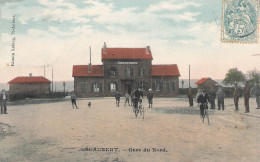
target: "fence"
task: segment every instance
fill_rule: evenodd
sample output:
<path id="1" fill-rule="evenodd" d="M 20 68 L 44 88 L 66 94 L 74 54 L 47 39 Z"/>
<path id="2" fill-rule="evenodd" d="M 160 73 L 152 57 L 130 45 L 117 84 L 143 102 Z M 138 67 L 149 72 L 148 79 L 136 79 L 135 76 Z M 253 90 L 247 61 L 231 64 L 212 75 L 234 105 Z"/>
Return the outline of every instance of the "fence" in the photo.
<path id="1" fill-rule="evenodd" d="M 40 93 L 23 93 L 15 94 L 11 94 L 7 95 L 9 96 L 9 101 L 13 101 L 20 100 L 28 98 L 63 98 L 69 94 L 69 92 L 53 92 L 51 93 L 44 94 Z"/>

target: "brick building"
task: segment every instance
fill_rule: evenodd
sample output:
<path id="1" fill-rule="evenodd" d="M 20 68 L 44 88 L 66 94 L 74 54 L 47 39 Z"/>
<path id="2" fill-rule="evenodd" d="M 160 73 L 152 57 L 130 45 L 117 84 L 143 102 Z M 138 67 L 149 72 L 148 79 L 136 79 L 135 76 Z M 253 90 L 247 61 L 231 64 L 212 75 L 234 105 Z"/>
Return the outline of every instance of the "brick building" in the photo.
<path id="1" fill-rule="evenodd" d="M 103 65 L 74 65 L 72 75 L 74 78 L 74 91 L 78 97 L 109 96 L 114 96 L 115 92 L 118 91 L 123 95 L 127 92 L 129 93 L 133 92 L 137 88 L 142 88 L 146 92 L 151 87 L 156 94 L 156 96 L 174 96 L 178 95 L 178 91 L 179 85 L 178 85 L 180 73 L 176 64 L 166 65 L 152 65 L 153 58 L 149 45 L 145 48 L 107 48 L 105 43 L 101 50 L 101 54 L 102 60 Z"/>
<path id="2" fill-rule="evenodd" d="M 216 90 L 217 90 L 219 85 L 218 84 L 218 83 L 210 78 L 203 78 L 199 80 L 194 84 L 197 84 L 197 89 L 206 89 L 204 90 L 209 91 L 211 88 L 212 87 Z"/>
<path id="3" fill-rule="evenodd" d="M 9 94 L 22 94 L 29 95 L 48 94 L 50 93 L 50 85 L 51 81 L 41 76 L 31 76 L 31 75 L 29 76 L 17 77 L 8 82 L 9 86 Z"/>

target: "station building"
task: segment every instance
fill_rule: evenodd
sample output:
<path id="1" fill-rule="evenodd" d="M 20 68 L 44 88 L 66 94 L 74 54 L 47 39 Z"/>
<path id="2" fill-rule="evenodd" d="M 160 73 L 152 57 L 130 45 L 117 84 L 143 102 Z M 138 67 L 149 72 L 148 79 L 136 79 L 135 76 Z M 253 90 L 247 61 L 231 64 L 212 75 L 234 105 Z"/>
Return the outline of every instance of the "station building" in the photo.
<path id="1" fill-rule="evenodd" d="M 19 94 L 29 97 L 27 96 L 45 95 L 49 94 L 50 92 L 50 87 L 51 81 L 42 76 L 32 76 L 31 72 L 29 75 L 30 76 L 20 76 L 15 78 L 8 82 L 9 86 L 9 94 L 14 95 L 19 95 Z"/>
<path id="2" fill-rule="evenodd" d="M 102 65 L 91 65 L 91 63 L 88 65 L 74 65 L 72 75 L 74 78 L 74 93 L 79 97 L 109 96 L 114 96 L 116 91 L 120 92 L 123 97 L 127 91 L 130 95 L 136 88 L 141 88 L 145 93 L 151 88 L 156 96 L 172 97 L 178 95 L 179 83 L 179 77 L 180 75 L 177 64 L 152 65 L 153 56 L 150 47 L 148 46 L 145 48 L 108 48 L 104 42 L 104 46 L 101 50 L 101 55 Z"/>

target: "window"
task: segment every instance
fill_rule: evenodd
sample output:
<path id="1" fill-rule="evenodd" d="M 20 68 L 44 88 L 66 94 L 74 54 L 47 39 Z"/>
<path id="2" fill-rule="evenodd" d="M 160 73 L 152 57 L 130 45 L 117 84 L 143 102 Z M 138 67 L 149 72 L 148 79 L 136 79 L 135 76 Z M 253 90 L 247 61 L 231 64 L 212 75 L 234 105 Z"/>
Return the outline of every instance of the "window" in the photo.
<path id="1" fill-rule="evenodd" d="M 147 90 L 147 82 L 141 81 L 139 82 L 138 83 L 138 87 L 142 89 L 143 90 Z"/>
<path id="2" fill-rule="evenodd" d="M 133 68 L 131 68 L 127 67 L 125 70 L 125 76 L 128 77 L 133 77 Z"/>
<path id="3" fill-rule="evenodd" d="M 92 92 L 102 92 L 102 83 L 92 83 Z"/>
<path id="4" fill-rule="evenodd" d="M 113 92 L 117 91 L 117 83 L 113 82 L 111 82 L 111 84 L 110 82 L 108 86 L 109 90 L 109 91 Z"/>
<path id="5" fill-rule="evenodd" d="M 113 76 L 111 77 L 116 76 L 117 76 L 117 71 L 116 67 L 111 67 L 110 70 L 110 76 Z"/>
<path id="6" fill-rule="evenodd" d="M 171 84 L 171 89 L 172 91 L 176 91 L 175 82 L 172 81 Z"/>
<path id="7" fill-rule="evenodd" d="M 163 91 L 163 82 L 159 81 L 154 81 L 152 84 L 152 88 L 156 91 Z"/>
<path id="8" fill-rule="evenodd" d="M 87 82 L 81 82 L 80 85 L 80 92 L 87 92 Z"/>
<path id="9" fill-rule="evenodd" d="M 169 81 L 167 82 L 166 83 L 166 87 L 167 91 L 175 91 L 176 90 L 175 87 L 175 82 L 173 81 Z"/>
<path id="10" fill-rule="evenodd" d="M 139 68 L 139 75 L 140 77 L 144 77 L 146 75 L 146 71 L 144 67 L 140 67 L 142 68 Z"/>

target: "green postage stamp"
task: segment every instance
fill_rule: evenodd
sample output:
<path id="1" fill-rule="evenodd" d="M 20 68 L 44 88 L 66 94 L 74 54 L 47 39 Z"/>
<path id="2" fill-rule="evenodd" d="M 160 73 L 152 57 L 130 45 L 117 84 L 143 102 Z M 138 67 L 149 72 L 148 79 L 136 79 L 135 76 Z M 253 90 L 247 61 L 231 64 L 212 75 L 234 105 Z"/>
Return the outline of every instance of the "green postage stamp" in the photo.
<path id="1" fill-rule="evenodd" d="M 222 42 L 235 43 L 256 43 L 258 42 L 259 26 L 259 21 L 258 17 L 259 11 L 258 12 L 259 2 L 258 0 L 223 0 L 222 26 L 221 39 Z"/>

